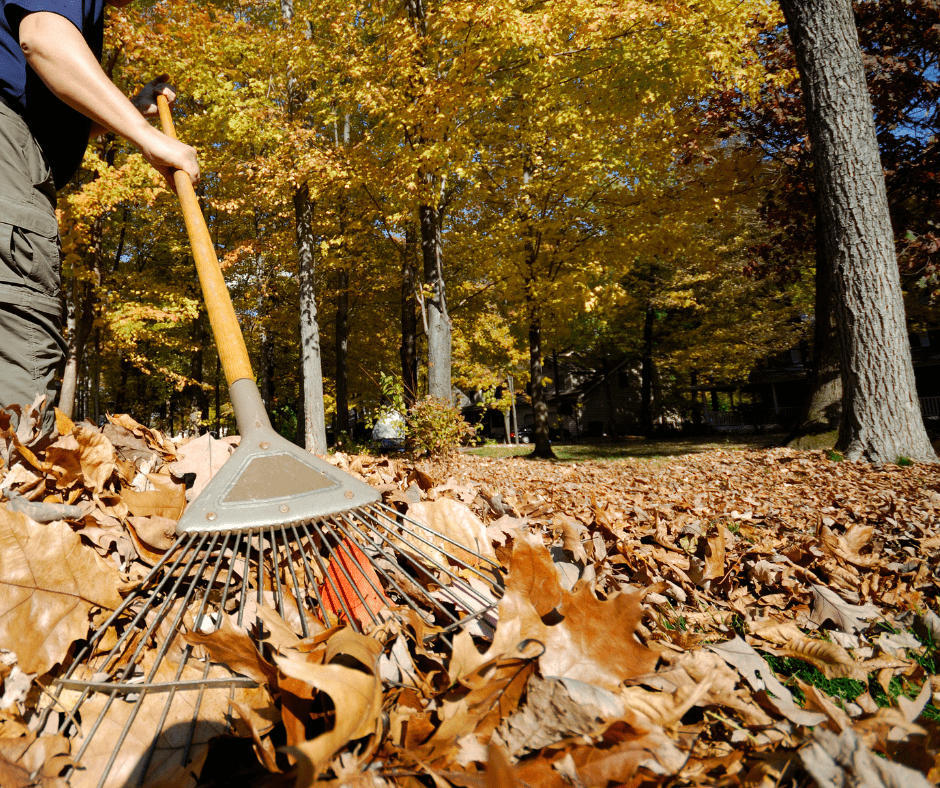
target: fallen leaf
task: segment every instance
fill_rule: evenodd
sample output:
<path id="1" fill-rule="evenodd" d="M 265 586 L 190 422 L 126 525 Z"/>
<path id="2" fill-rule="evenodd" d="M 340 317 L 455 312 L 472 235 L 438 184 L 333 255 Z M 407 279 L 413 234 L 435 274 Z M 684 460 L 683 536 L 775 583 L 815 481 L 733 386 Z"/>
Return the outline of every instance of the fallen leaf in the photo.
<path id="1" fill-rule="evenodd" d="M 799 756 L 805 768 L 820 787 L 847 788 L 929 788 L 930 784 L 922 774 L 908 767 L 874 756 L 850 727 L 837 734 L 820 727 L 814 733 L 811 742 L 799 751 Z"/>
<path id="2" fill-rule="evenodd" d="M 381 646 L 371 638 L 342 630 L 328 641 L 325 664 L 315 664 L 295 658 L 276 656 L 277 667 L 287 676 L 298 679 L 332 698 L 335 710 L 335 722 L 331 730 L 309 741 L 286 749 L 299 760 L 297 788 L 306 788 L 315 784 L 317 777 L 337 752 L 350 741 L 372 735 L 374 740 L 381 728 L 380 716 L 382 697 L 377 665 Z M 362 667 L 348 667 L 344 662 L 350 657 Z"/>
<path id="3" fill-rule="evenodd" d="M 866 629 L 866 622 L 880 615 L 880 611 L 876 606 L 869 604 L 860 606 L 847 603 L 836 593 L 827 587 L 816 584 L 810 584 L 814 597 L 813 610 L 810 619 L 814 624 L 821 625 L 830 620 L 839 629 L 846 632 L 860 632 Z"/>
<path id="4" fill-rule="evenodd" d="M 272 685 L 276 684 L 276 672 L 274 666 L 264 660 L 247 631 L 236 625 L 231 615 L 223 612 L 218 628 L 211 633 L 187 632 L 182 635 L 184 640 L 192 645 L 203 647 L 213 661 L 225 665 L 234 672 L 248 677 L 260 683 L 268 683 Z"/>
<path id="5" fill-rule="evenodd" d="M 182 478 L 191 472 L 196 477 L 186 493 L 186 500 L 193 501 L 212 478 L 221 468 L 234 450 L 229 443 L 214 438 L 207 433 L 179 447 L 177 454 L 178 459 L 167 467 L 176 478 Z"/>
<path id="6" fill-rule="evenodd" d="M 79 536 L 63 523 L 38 524 L 19 514 L 11 513 L 4 506 L 0 511 L 0 642 L 17 653 L 19 665 L 26 672 L 43 674 L 63 660 L 71 644 L 87 635 L 89 611 L 95 606 L 112 610 L 122 602 L 116 590 L 120 583 L 119 573 L 95 553 L 82 545 Z"/>
<path id="7" fill-rule="evenodd" d="M 38 736 L 30 732 L 23 736 L 0 738 L 0 784 L 5 788 L 66 788 L 66 781 L 58 776 L 63 769 L 71 764 L 69 740 L 63 735 Z"/>
<path id="8" fill-rule="evenodd" d="M 451 555 L 470 566 L 479 566 L 481 562 L 479 555 L 495 561 L 496 557 L 483 523 L 475 516 L 470 508 L 464 504 L 449 498 L 442 498 L 435 501 L 428 501 L 411 504 L 407 512 L 408 517 L 427 526 L 432 533 L 419 528 L 413 535 L 406 525 L 399 538 L 411 545 L 419 554 L 427 554 L 439 563 L 449 565 L 446 555 Z M 432 542 L 430 547 L 422 539 Z"/>

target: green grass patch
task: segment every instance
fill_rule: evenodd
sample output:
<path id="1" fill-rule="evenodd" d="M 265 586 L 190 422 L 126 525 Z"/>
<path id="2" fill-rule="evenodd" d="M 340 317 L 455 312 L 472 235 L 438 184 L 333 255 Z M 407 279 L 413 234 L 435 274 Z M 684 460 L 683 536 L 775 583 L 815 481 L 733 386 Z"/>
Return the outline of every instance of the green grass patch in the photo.
<path id="1" fill-rule="evenodd" d="M 764 659 L 785 685 L 790 687 L 797 702 L 802 705 L 805 701 L 805 694 L 796 684 L 795 679 L 799 679 L 805 683 L 817 688 L 831 697 L 852 702 L 868 688 L 863 681 L 845 678 L 827 679 L 822 672 L 812 665 L 798 658 L 780 657 L 760 652 Z"/>
<path id="2" fill-rule="evenodd" d="M 798 658 L 780 657 L 760 652 L 764 659 L 785 685 L 789 686 L 797 702 L 801 705 L 805 702 L 805 695 L 796 685 L 795 678 L 817 688 L 831 697 L 847 702 L 854 702 L 866 689 L 879 707 L 895 706 L 899 695 L 912 700 L 918 696 L 923 687 L 923 682 L 913 682 L 902 676 L 894 676 L 889 683 L 887 693 L 877 680 L 877 673 L 869 674 L 867 683 L 858 680 L 845 678 L 828 679 L 814 666 Z M 925 640 L 915 632 L 915 636 L 927 647 L 922 653 L 911 651 L 907 653 L 930 675 L 937 675 L 940 668 L 940 651 L 934 642 Z M 929 720 L 940 721 L 940 709 L 928 702 L 923 711 L 923 716 Z M 895 631 L 891 626 L 885 626 L 888 631 Z"/>
<path id="3" fill-rule="evenodd" d="M 768 448 L 780 444 L 782 435 L 753 435 L 747 436 L 680 438 L 664 440 L 647 440 L 642 438 L 617 442 L 605 441 L 553 444 L 552 448 L 560 462 L 612 461 L 634 459 L 654 460 L 699 453 L 720 449 L 743 450 Z M 516 445 L 488 445 L 464 449 L 467 454 L 490 458 L 525 457 L 534 452 L 531 444 Z"/>

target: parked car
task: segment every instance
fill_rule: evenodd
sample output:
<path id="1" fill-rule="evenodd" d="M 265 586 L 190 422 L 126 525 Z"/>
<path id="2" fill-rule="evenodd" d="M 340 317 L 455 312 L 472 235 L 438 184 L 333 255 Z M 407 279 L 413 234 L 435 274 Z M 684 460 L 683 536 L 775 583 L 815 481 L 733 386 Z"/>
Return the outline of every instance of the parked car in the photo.
<path id="1" fill-rule="evenodd" d="M 521 427 L 518 432 L 519 436 L 519 443 L 526 444 L 530 443 L 534 437 L 534 426 L 530 425 Z M 510 443 L 516 443 L 516 432 L 514 431 L 510 433 Z"/>
<path id="2" fill-rule="evenodd" d="M 372 433 L 372 439 L 382 450 L 403 450 L 405 443 L 405 418 L 396 411 L 390 411 L 375 423 Z"/>

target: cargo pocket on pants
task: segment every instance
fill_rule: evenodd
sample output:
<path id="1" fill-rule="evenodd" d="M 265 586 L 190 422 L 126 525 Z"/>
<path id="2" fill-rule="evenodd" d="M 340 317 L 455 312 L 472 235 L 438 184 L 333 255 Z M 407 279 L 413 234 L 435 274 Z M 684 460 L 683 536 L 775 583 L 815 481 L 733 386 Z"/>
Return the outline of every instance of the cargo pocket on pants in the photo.
<path id="1" fill-rule="evenodd" d="M 44 296 L 41 301 L 51 298 L 57 298 L 60 284 L 60 258 L 57 226 L 55 217 L 30 206 L 24 205 L 0 198 L 0 283 L 23 286 Z"/>

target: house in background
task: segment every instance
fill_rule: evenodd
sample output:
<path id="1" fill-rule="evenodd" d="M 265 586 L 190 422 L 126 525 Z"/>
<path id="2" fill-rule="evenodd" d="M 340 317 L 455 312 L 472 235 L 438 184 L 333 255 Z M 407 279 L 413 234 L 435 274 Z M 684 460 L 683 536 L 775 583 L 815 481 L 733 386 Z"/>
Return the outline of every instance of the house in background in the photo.
<path id="1" fill-rule="evenodd" d="M 687 406 L 674 412 L 664 412 L 662 402 L 657 402 L 657 386 L 653 391 L 654 425 L 661 429 L 698 428 L 727 432 L 790 429 L 799 417 L 808 390 L 811 362 L 802 347 L 795 347 L 767 358 L 749 374 L 748 379 L 737 383 L 717 381 L 699 383 L 688 388 Z M 607 370 L 587 367 L 570 358 L 549 359 L 544 372 L 552 381 L 546 389 L 550 431 L 553 440 L 638 435 L 642 433 L 640 418 L 641 375 L 639 363 L 634 357 L 608 361 Z M 925 418 L 940 420 L 940 330 L 910 335 L 912 358 L 918 392 Z M 505 441 L 505 422 L 501 412 L 483 408 L 473 394 L 461 398 L 465 418 L 481 426 L 481 436 Z M 534 426 L 534 414 L 527 396 L 517 391 L 516 412 L 521 436 L 528 438 Z"/>
<path id="2" fill-rule="evenodd" d="M 641 375 L 638 361 L 625 358 L 607 363 L 607 369 L 592 369 L 566 357 L 546 364 L 545 373 L 552 381 L 546 389 L 546 401 L 549 412 L 549 427 L 553 440 L 633 435 L 640 434 L 641 386 Z M 505 428 L 502 413 L 494 410 L 485 411 L 478 404 L 464 409 L 465 418 L 472 423 L 481 423 L 482 435 L 499 440 L 505 440 Z M 527 396 L 520 396 L 524 392 L 517 392 L 516 411 L 520 429 L 525 436 L 534 426 L 534 413 Z M 500 394 L 507 397 L 508 391 L 504 389 Z"/>

